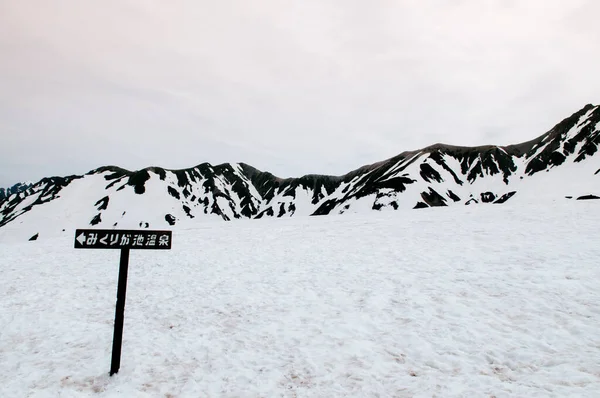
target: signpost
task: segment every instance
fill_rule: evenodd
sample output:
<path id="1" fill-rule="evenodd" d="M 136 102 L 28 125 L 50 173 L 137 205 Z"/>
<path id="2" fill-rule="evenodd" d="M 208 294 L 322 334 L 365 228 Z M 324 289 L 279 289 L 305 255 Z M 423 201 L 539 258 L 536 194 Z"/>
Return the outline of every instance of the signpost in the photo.
<path id="1" fill-rule="evenodd" d="M 110 230 L 88 229 L 77 229 L 75 235 L 75 241 L 74 245 L 75 249 L 120 249 L 120 263 L 117 292 L 111 365 L 110 376 L 118 372 L 120 366 L 125 304 L 129 258 L 129 253 L 131 249 L 135 250 L 137 249 L 170 250 L 172 242 L 172 231 L 134 230 Z"/>

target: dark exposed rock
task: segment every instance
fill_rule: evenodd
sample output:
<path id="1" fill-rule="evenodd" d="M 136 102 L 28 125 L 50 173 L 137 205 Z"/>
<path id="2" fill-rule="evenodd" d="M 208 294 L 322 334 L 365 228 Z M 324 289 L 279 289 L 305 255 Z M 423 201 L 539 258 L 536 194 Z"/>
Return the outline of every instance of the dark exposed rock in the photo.
<path id="1" fill-rule="evenodd" d="M 591 195 L 586 195 L 578 197 L 577 200 L 595 200 L 600 199 L 600 197 L 595 195 L 589 194 Z"/>
<path id="2" fill-rule="evenodd" d="M 496 197 L 492 192 L 485 192 L 480 194 L 482 203 L 490 203 L 494 201 Z"/>
<path id="3" fill-rule="evenodd" d="M 493 203 L 496 204 L 501 204 L 506 202 L 507 201 L 516 194 L 516 191 L 512 191 L 503 195 Z"/>
<path id="4" fill-rule="evenodd" d="M 184 211 L 188 217 L 193 219 L 195 217 L 191 214 L 191 210 L 187 205 L 183 205 L 182 207 Z"/>
<path id="5" fill-rule="evenodd" d="M 313 214 L 314 215 L 325 215 L 330 213 L 336 206 L 337 205 L 341 203 L 340 201 L 333 199 L 329 199 L 331 200 L 327 200 L 321 204 Z"/>
<path id="6" fill-rule="evenodd" d="M 172 170 L 175 175 L 177 179 L 177 185 L 182 188 L 183 188 L 189 185 L 190 181 L 188 177 L 188 174 L 186 170 Z"/>
<path id="7" fill-rule="evenodd" d="M 157 174 L 158 175 L 160 180 L 163 181 L 165 180 L 166 176 L 166 170 L 159 168 L 151 167 L 153 168 L 149 168 L 149 170 Z"/>
<path id="8" fill-rule="evenodd" d="M 32 184 L 21 183 L 17 183 L 8 188 L 0 188 L 0 201 L 7 198 L 12 195 L 18 193 L 27 191 L 28 189 L 32 187 Z"/>
<path id="9" fill-rule="evenodd" d="M 101 218 L 101 213 L 99 213 L 90 221 L 90 225 L 94 226 L 98 224 L 102 221 Z"/>
<path id="10" fill-rule="evenodd" d="M 483 177 L 483 170 L 482 165 L 480 161 L 477 161 L 473 167 L 471 169 L 468 175 L 467 176 L 467 180 L 471 183 L 473 183 L 477 178 L 478 177 Z"/>
<path id="11" fill-rule="evenodd" d="M 180 199 L 180 195 L 179 192 L 172 187 L 170 186 L 168 186 L 167 189 L 168 193 L 175 198 L 179 200 Z"/>
<path id="12" fill-rule="evenodd" d="M 420 175 L 426 182 L 430 182 L 434 181 L 439 182 L 443 182 L 443 178 L 441 176 L 431 165 L 427 163 L 424 163 L 420 165 Z"/>
<path id="13" fill-rule="evenodd" d="M 98 210 L 100 211 L 105 210 L 107 209 L 109 201 L 109 197 L 107 196 L 105 196 L 105 197 L 96 202 L 94 206 L 98 206 L 97 209 Z"/>
<path id="14" fill-rule="evenodd" d="M 259 172 L 261 174 L 259 179 L 258 174 L 254 174 L 254 180 L 259 180 L 265 186 L 269 186 L 270 189 L 264 192 L 267 198 L 277 193 L 283 193 L 283 195 L 295 199 L 297 189 L 303 189 L 313 193 L 311 203 L 316 204 L 325 198 L 325 194 L 330 195 L 341 184 L 342 180 L 340 177 L 313 175 L 306 175 L 300 178 L 280 179 L 273 176 L 269 173 L 265 173 Z M 272 180 L 268 184 L 265 180 L 268 178 Z M 254 173 L 258 172 L 255 168 Z"/>
<path id="15" fill-rule="evenodd" d="M 404 192 L 406 189 L 406 185 L 416 182 L 417 181 L 407 177 L 396 177 L 377 183 L 377 188 L 384 188 L 393 189 L 399 192 Z"/>
<path id="16" fill-rule="evenodd" d="M 413 209 L 417 209 L 428 208 L 429 207 L 426 203 L 422 202 L 417 202 L 417 203 L 413 208 Z"/>
<path id="17" fill-rule="evenodd" d="M 39 233 L 37 233 L 28 239 L 30 240 L 28 241 L 36 241 L 39 237 Z"/>
<path id="18" fill-rule="evenodd" d="M 110 174 L 104 176 L 105 180 L 109 181 L 113 180 L 117 180 L 127 176 L 131 176 L 131 172 L 121 168 L 114 166 L 105 166 L 92 171 L 87 174 L 100 174 L 106 172 Z"/>
<path id="19" fill-rule="evenodd" d="M 286 214 L 285 205 L 284 203 L 281 203 L 280 206 L 279 213 L 277 217 L 279 218 Z"/>
<path id="20" fill-rule="evenodd" d="M 259 219 L 266 215 L 267 216 L 271 217 L 274 215 L 274 211 L 273 211 L 272 207 L 270 207 L 265 210 L 257 215 L 256 218 Z"/>
<path id="21" fill-rule="evenodd" d="M 292 199 L 296 199 L 296 194 L 295 189 L 293 189 L 290 187 L 289 187 L 284 191 L 283 196 L 286 197 L 291 197 Z"/>
<path id="22" fill-rule="evenodd" d="M 145 183 L 150 177 L 149 172 L 145 169 L 132 174 L 130 176 L 127 184 L 134 187 L 135 194 L 143 194 L 145 191 Z"/>
<path id="23" fill-rule="evenodd" d="M 212 214 L 214 214 L 220 216 L 223 220 L 228 221 L 230 220 L 228 216 L 225 214 L 223 212 L 216 201 L 215 201 L 211 207 L 210 212 Z"/>
<path id="24" fill-rule="evenodd" d="M 461 185 L 463 185 L 463 181 L 459 178 L 455 171 L 451 169 L 443 159 L 441 150 L 439 150 L 434 152 L 430 155 L 430 159 L 434 160 L 436 163 L 449 173 L 451 174 L 456 184 Z"/>
<path id="25" fill-rule="evenodd" d="M 557 151 L 551 153 L 548 163 L 553 166 L 558 166 L 565 162 L 566 158 L 566 156 L 561 153 Z"/>
<path id="26" fill-rule="evenodd" d="M 172 226 L 175 225 L 176 221 L 176 218 L 172 215 L 170 214 L 166 214 L 168 215 L 165 215 L 165 220 L 168 224 Z"/>
<path id="27" fill-rule="evenodd" d="M 460 198 L 450 190 L 448 190 L 447 195 L 455 202 L 459 202 L 460 200 Z"/>
<path id="28" fill-rule="evenodd" d="M 425 203 L 432 207 L 443 206 L 447 206 L 446 201 L 446 199 L 441 196 L 441 195 L 431 188 L 430 188 L 429 192 L 422 192 L 421 195 Z"/>
<path id="29" fill-rule="evenodd" d="M 594 155 L 597 151 L 600 144 L 600 135 L 596 134 L 596 136 L 592 141 L 591 139 L 586 142 L 583 146 L 579 153 L 579 156 L 576 157 L 574 161 L 576 162 L 580 162 L 586 158 L 586 157 Z"/>

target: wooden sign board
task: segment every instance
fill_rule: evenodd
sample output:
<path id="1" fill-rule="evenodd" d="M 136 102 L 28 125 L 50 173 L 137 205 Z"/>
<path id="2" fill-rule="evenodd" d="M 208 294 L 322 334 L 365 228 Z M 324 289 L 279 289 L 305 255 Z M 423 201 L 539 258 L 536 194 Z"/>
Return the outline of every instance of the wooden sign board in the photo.
<path id="1" fill-rule="evenodd" d="M 88 229 L 77 229 L 75 235 L 75 240 L 74 247 L 77 249 L 141 249 L 164 250 L 170 250 L 172 241 L 172 231 L 138 230 L 110 230 Z"/>
<path id="2" fill-rule="evenodd" d="M 116 305 L 110 377 L 118 372 L 120 367 L 125 303 L 130 250 L 142 249 L 165 250 L 170 250 L 172 242 L 172 231 L 138 230 L 111 230 L 89 229 L 76 229 L 74 249 L 121 249 Z"/>

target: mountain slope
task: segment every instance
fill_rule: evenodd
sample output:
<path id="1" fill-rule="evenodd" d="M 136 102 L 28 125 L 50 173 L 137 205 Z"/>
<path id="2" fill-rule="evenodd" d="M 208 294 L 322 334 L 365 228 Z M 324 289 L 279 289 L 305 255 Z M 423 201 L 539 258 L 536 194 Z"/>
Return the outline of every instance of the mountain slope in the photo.
<path id="1" fill-rule="evenodd" d="M 415 151 L 404 152 L 390 159 L 360 168 L 342 176 L 309 175 L 298 178 L 282 179 L 243 163 L 214 165 L 206 163 L 184 170 L 169 170 L 153 167 L 133 172 L 112 166 L 102 167 L 80 176 L 46 178 L 24 190 L 0 200 L 0 240 L 16 234 L 23 238 L 39 232 L 52 235 L 78 227 L 93 226 L 108 228 L 158 228 L 185 227 L 212 220 L 250 219 L 302 215 L 322 215 L 379 210 L 391 210 L 485 203 L 499 204 L 508 201 L 522 200 L 531 201 L 600 196 L 600 158 L 597 154 L 600 143 L 600 106 L 588 105 L 560 122 L 549 131 L 533 140 L 516 145 L 465 147 L 437 144 Z"/>

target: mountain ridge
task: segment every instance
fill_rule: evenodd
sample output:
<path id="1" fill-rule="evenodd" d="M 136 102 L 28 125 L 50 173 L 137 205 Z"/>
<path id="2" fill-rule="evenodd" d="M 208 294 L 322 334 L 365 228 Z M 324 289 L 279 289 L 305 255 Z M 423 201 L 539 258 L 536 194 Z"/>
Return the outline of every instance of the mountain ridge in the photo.
<path id="1" fill-rule="evenodd" d="M 0 188 L 0 200 L 2 200 L 15 193 L 21 192 L 24 191 L 34 184 L 31 182 L 18 182 L 9 187 L 5 188 Z"/>
<path id="2" fill-rule="evenodd" d="M 114 165 L 98 167 L 83 175 L 45 178 L 21 191 L 0 199 L 0 232 L 19 218 L 34 226 L 39 219 L 49 217 L 43 209 L 52 207 L 56 221 L 61 224 L 61 212 L 68 210 L 79 223 L 95 226 L 114 227 L 126 225 L 171 226 L 196 222 L 199 217 L 209 216 L 225 220 L 302 215 L 321 215 L 374 210 L 447 206 L 456 204 L 503 203 L 528 191 L 538 182 L 525 184 L 524 181 L 541 181 L 539 174 L 544 171 L 555 177 L 552 184 L 566 187 L 573 184 L 560 170 L 579 173 L 591 191 L 569 192 L 579 196 L 600 194 L 596 188 L 600 179 L 600 156 L 594 157 L 600 145 L 600 106 L 588 105 L 562 120 L 545 133 L 522 143 L 500 146 L 496 145 L 464 146 L 436 143 L 421 149 L 406 151 L 382 161 L 364 165 L 339 176 L 314 174 L 283 178 L 245 163 L 224 163 L 215 165 L 205 162 L 187 169 L 169 169 L 153 166 L 133 171 Z M 136 216 L 125 216 L 139 207 L 135 212 Z"/>

